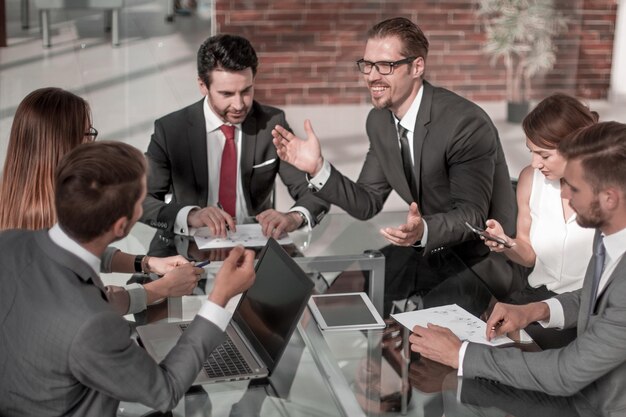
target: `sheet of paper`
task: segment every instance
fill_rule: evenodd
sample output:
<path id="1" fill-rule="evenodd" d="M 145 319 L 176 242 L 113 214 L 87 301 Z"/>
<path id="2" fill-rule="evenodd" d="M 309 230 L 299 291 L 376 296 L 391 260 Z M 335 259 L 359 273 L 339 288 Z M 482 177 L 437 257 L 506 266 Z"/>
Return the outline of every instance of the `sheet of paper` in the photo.
<path id="1" fill-rule="evenodd" d="M 268 238 L 263 235 L 261 225 L 257 223 L 253 224 L 245 224 L 237 225 L 236 232 L 228 232 L 227 238 L 216 238 L 210 236 L 210 232 L 208 228 L 198 228 L 194 233 L 194 238 L 199 249 L 209 249 L 233 247 L 237 245 L 242 245 L 245 247 L 263 247 L 267 242 Z M 293 243 L 292 239 L 287 234 L 287 236 L 276 241 L 281 245 L 284 245 Z"/>
<path id="2" fill-rule="evenodd" d="M 189 296 L 182 296 L 182 303 L 183 310 L 182 321 L 194 320 L 193 319 L 201 307 L 203 301 L 207 299 L 207 295 L 193 295 Z M 225 307 L 224 306 L 225 310 L 232 314 L 233 314 L 239 301 L 241 294 L 236 295 L 238 296 L 231 298 Z"/>
<path id="3" fill-rule="evenodd" d="M 496 346 L 515 342 L 506 336 L 500 336 L 489 341 L 485 338 L 486 328 L 486 323 L 455 304 L 390 315 L 398 322 L 410 330 L 416 325 L 424 327 L 429 323 L 449 328 L 460 340 Z"/>

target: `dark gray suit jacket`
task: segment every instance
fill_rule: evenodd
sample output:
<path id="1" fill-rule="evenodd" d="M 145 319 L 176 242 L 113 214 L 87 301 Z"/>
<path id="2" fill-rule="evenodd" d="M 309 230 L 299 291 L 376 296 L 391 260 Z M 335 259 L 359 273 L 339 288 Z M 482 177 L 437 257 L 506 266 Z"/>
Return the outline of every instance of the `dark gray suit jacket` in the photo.
<path id="1" fill-rule="evenodd" d="M 586 274 L 582 289 L 556 296 L 564 308 L 565 328 L 577 327 L 578 337 L 565 348 L 534 352 L 523 352 L 517 349 L 497 349 L 470 343 L 467 348 L 463 364 L 464 377 L 482 377 L 499 381 L 515 387 L 540 391 L 553 395 L 571 395 L 578 392 L 596 409 L 609 416 L 626 416 L 626 257 L 623 257 L 597 300 L 594 312 L 588 320 L 590 294 L 594 267 L 592 258 Z"/>
<path id="2" fill-rule="evenodd" d="M 141 221 L 153 227 L 171 232 L 178 211 L 186 205 L 206 207 L 209 185 L 207 160 L 206 125 L 203 109 L 204 99 L 187 107 L 158 119 L 146 154 L 150 165 L 148 180 L 148 194 L 143 205 L 144 212 Z M 252 216 L 272 207 L 272 193 L 276 176 L 279 175 L 287 187 L 297 206 L 305 207 L 312 215 L 314 224 L 320 222 L 330 205 L 311 194 L 304 173 L 279 159 L 272 141 L 271 131 L 277 123 L 288 128 L 284 113 L 278 109 L 253 102 L 252 108 L 242 125 L 243 134 L 240 167 L 244 193 L 248 211 Z M 257 168 L 252 167 L 275 158 L 274 163 Z M 168 205 L 164 201 L 165 195 L 172 191 L 172 200 Z"/>
<path id="3" fill-rule="evenodd" d="M 515 200 L 505 159 L 496 128 L 486 113 L 475 104 L 445 89 L 436 87 L 425 81 L 423 96 L 416 122 L 414 138 L 414 164 L 418 190 L 417 203 L 428 225 L 428 240 L 424 250 L 426 256 L 448 248 L 452 249 L 470 266 L 487 255 L 489 249 L 466 228 L 464 221 L 481 226 L 489 217 L 500 221 L 509 235 L 514 235 L 516 213 Z M 414 200 L 404 173 L 394 119 L 391 111 L 372 109 L 366 123 L 370 146 L 358 180 L 354 183 L 333 168 L 329 180 L 317 195 L 329 202 L 337 205 L 358 219 L 369 219 L 380 211 L 391 190 L 395 190 L 408 204 Z"/>
<path id="4" fill-rule="evenodd" d="M 201 317 L 195 319 L 168 356 L 159 365 L 131 339 L 131 327 L 107 302 L 101 280 L 89 266 L 73 254 L 59 247 L 51 241 L 46 230 L 35 231 L 7 231 L 0 235 L 0 416 L 115 416 L 120 400 L 138 402 L 155 409 L 166 410 L 174 407 L 195 379 L 203 361 L 224 338 L 224 333 L 215 325 Z"/>

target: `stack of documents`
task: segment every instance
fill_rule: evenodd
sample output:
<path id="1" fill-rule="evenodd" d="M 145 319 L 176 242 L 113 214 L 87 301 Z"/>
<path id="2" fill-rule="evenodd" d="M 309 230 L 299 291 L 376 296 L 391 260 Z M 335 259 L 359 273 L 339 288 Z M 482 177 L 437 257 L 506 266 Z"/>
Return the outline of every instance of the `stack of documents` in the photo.
<path id="1" fill-rule="evenodd" d="M 482 320 L 474 316 L 456 304 L 443 306 L 397 314 L 392 314 L 391 317 L 410 330 L 416 325 L 424 327 L 429 323 L 448 328 L 461 340 L 493 346 L 498 346 L 515 342 L 506 336 L 499 336 L 489 341 L 486 337 L 486 323 Z"/>
<path id="2" fill-rule="evenodd" d="M 228 235 L 224 238 L 212 237 L 210 231 L 207 227 L 197 228 L 193 234 L 196 243 L 199 249 L 212 249 L 233 247 L 239 245 L 246 247 L 262 247 L 266 245 L 268 238 L 263 235 L 261 225 L 257 223 L 245 224 L 237 225 L 235 232 L 228 231 Z M 285 237 L 277 240 L 278 244 L 285 245 L 293 243 L 292 239 L 287 234 Z"/>

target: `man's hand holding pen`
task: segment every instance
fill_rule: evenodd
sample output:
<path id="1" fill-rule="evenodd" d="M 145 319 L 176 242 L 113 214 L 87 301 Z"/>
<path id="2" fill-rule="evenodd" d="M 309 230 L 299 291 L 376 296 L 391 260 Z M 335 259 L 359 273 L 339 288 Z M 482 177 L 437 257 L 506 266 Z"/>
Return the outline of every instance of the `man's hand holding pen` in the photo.
<path id="1" fill-rule="evenodd" d="M 498 336 L 502 335 L 525 328 L 531 323 L 536 321 L 547 320 L 550 316 L 548 305 L 543 302 L 537 302 L 524 305 L 514 305 L 502 303 L 497 303 L 494 308 L 487 321 L 486 334 L 486 338 L 490 340 Z"/>
<path id="2" fill-rule="evenodd" d="M 213 236 L 223 238 L 227 237 L 229 231 L 236 232 L 236 224 L 234 219 L 225 211 L 221 208 L 219 202 L 217 207 L 210 206 L 200 209 L 194 209 L 190 211 L 187 220 L 189 227 L 208 227 Z"/>

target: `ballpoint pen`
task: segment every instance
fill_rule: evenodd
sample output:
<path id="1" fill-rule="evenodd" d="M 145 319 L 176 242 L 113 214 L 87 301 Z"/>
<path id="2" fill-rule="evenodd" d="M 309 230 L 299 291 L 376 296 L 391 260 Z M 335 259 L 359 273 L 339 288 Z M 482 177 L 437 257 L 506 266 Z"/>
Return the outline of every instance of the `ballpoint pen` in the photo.
<path id="1" fill-rule="evenodd" d="M 217 206 L 220 210 L 225 211 L 221 203 L 218 200 L 217 205 Z M 225 224 L 227 231 L 230 231 L 230 227 L 229 227 L 228 223 Z"/>
<path id="2" fill-rule="evenodd" d="M 210 260 L 206 260 L 195 264 L 194 266 L 200 268 L 201 268 L 209 264 L 210 264 L 211 261 Z"/>
<path id="3" fill-rule="evenodd" d="M 504 319 L 502 319 L 497 322 L 491 327 L 491 330 L 494 331 L 498 328 L 504 323 Z"/>

